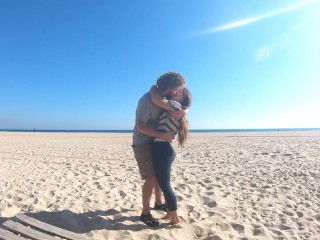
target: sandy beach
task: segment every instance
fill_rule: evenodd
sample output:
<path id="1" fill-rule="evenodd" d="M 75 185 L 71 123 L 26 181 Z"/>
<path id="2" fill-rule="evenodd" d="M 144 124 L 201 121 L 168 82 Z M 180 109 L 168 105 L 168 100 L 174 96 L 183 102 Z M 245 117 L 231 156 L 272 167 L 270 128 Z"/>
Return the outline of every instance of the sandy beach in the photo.
<path id="1" fill-rule="evenodd" d="M 98 239 L 212 239 L 216 240 L 223 239 L 320 239 L 320 131 L 300 132 L 228 133 L 192 133 L 186 147 L 182 149 L 177 149 L 177 157 L 173 166 L 173 182 L 178 200 L 179 214 L 184 221 L 181 228 L 172 228 L 163 219 L 158 229 L 151 229 L 140 222 L 138 217 L 141 212 L 141 181 L 131 147 L 132 135 L 127 133 L 32 133 L 0 132 L 0 224 L 21 212 L 53 225 Z M 152 210 L 152 214 L 157 218 L 163 217 L 165 213 Z"/>

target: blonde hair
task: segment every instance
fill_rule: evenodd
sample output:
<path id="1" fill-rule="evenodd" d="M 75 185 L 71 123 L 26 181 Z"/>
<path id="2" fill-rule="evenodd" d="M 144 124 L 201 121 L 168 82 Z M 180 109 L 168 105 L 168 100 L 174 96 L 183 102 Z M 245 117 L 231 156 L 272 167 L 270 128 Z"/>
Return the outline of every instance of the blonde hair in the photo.
<path id="1" fill-rule="evenodd" d="M 185 116 L 184 116 L 180 119 L 180 123 L 178 131 L 178 143 L 179 147 L 184 147 L 184 145 L 189 136 L 189 123 Z M 191 105 L 192 100 L 192 96 L 190 92 L 187 88 L 184 88 L 183 91 L 183 99 L 181 103 L 181 104 L 184 110 L 190 107 Z"/>

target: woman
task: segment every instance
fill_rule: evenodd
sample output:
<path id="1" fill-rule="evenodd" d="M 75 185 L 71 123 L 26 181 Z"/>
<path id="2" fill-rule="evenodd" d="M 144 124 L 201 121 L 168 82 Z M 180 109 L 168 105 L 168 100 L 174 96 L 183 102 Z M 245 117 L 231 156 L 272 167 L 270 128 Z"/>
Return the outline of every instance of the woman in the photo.
<path id="1" fill-rule="evenodd" d="M 178 224 L 181 221 L 178 215 L 177 210 L 177 200 L 170 183 L 171 173 L 171 166 L 176 156 L 175 151 L 171 143 L 155 137 L 153 145 L 153 162 L 155 174 L 161 189 L 163 192 L 168 210 L 167 215 L 163 218 L 170 220 L 170 223 L 174 225 Z M 168 111 L 163 111 L 163 113 L 159 115 L 157 130 L 160 131 L 166 132 L 170 131 L 177 135 L 178 141 L 179 146 L 183 147 L 185 142 L 187 139 L 189 131 L 188 128 L 188 122 L 184 116 L 179 119 L 173 118 Z M 190 107 L 192 98 L 190 93 L 187 88 L 183 88 L 178 91 L 176 95 L 172 97 L 172 100 L 170 100 L 172 107 L 179 109 L 180 108 L 185 109 Z"/>

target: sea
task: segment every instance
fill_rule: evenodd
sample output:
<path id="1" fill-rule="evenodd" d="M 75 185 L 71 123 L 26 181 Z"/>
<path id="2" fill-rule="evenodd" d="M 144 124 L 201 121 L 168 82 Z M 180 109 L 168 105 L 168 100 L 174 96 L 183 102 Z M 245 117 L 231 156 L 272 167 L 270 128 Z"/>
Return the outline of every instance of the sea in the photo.
<path id="1" fill-rule="evenodd" d="M 203 133 L 222 132 L 277 132 L 298 131 L 320 131 L 320 128 L 267 128 L 263 129 L 191 129 L 190 132 L 199 133 Z M 32 129 L 0 129 L 0 132 L 38 132 L 59 133 L 133 133 L 133 130 L 54 130 Z"/>

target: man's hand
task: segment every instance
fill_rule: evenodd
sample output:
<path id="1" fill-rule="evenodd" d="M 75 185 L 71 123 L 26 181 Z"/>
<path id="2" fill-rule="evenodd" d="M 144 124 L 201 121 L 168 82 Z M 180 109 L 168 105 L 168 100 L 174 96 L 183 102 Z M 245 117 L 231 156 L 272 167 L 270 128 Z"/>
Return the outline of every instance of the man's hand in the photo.
<path id="1" fill-rule="evenodd" d="M 173 138 L 174 140 L 175 135 L 171 132 L 165 132 L 161 134 L 159 138 L 166 141 L 171 142 L 172 142 Z"/>

